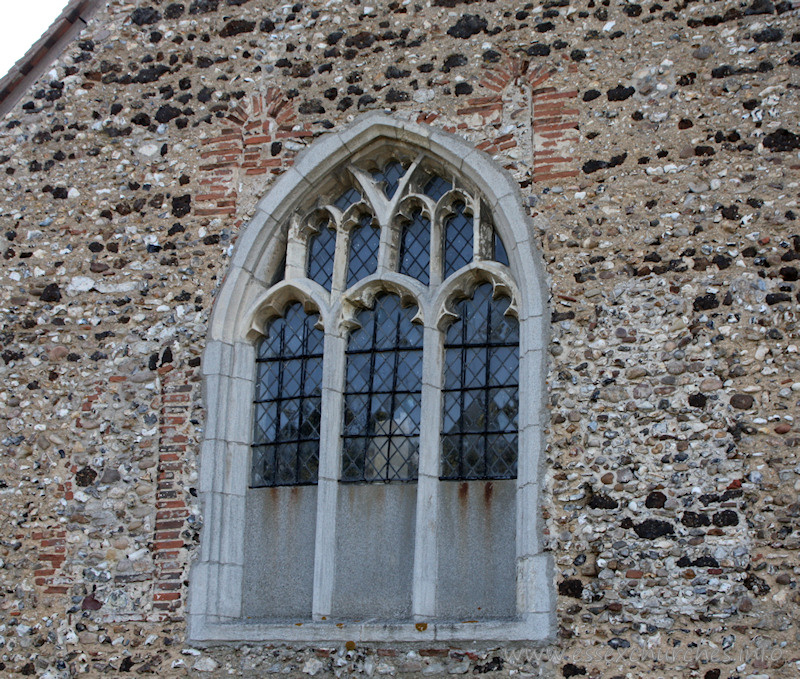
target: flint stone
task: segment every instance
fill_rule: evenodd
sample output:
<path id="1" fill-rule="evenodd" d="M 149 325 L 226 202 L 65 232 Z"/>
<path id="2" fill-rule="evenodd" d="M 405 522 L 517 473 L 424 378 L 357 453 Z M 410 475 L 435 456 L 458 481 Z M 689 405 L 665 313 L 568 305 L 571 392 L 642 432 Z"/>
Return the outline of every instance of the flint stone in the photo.
<path id="1" fill-rule="evenodd" d="M 734 394 L 730 399 L 730 405 L 735 408 L 743 410 L 749 409 L 753 406 L 754 400 L 753 396 L 746 394 Z"/>

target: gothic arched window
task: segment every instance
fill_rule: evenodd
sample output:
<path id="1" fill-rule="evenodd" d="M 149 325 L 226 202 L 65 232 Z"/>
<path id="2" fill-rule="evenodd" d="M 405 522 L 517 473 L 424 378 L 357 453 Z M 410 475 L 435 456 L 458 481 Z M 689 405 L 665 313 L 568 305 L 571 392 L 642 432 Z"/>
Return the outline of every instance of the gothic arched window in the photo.
<path id="1" fill-rule="evenodd" d="M 201 469 L 206 518 L 201 559 L 192 573 L 191 639 L 359 640 L 540 639 L 550 635 L 552 605 L 547 556 L 540 552 L 538 533 L 538 467 L 544 403 L 542 364 L 547 323 L 538 258 L 513 182 L 478 152 L 440 132 L 380 116 L 316 143 L 317 154 L 302 157 L 260 205 L 258 214 L 239 241 L 230 272 L 216 304 L 204 365 L 209 416 Z"/>

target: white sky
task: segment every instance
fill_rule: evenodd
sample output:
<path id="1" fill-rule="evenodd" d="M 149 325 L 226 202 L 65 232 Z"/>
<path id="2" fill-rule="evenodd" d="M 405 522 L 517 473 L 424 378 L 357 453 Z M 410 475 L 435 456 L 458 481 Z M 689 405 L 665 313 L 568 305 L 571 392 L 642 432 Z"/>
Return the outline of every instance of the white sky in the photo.
<path id="1" fill-rule="evenodd" d="M 17 60 L 22 57 L 33 44 L 44 32 L 60 13 L 67 4 L 69 0 L 0 0 L 0 78 L 4 76 Z"/>

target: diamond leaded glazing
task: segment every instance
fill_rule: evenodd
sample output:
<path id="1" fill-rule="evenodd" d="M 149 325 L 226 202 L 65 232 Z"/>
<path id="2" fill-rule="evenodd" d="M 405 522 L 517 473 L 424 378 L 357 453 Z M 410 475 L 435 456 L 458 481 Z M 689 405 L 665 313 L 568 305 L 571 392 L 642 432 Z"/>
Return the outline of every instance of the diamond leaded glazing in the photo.
<path id="1" fill-rule="evenodd" d="M 362 200 L 361 194 L 356 189 L 352 188 L 346 191 L 334 202 L 334 206 L 343 212 L 347 210 L 352 205 Z"/>
<path id="2" fill-rule="evenodd" d="M 444 274 L 445 278 L 472 261 L 473 257 L 473 219 L 465 213 L 466 205 L 462 202 L 456 202 L 453 208 L 455 212 L 446 219 L 444 231 Z"/>
<path id="3" fill-rule="evenodd" d="M 397 295 L 382 293 L 372 308 L 358 313 L 360 328 L 351 333 L 346 353 L 346 385 L 341 476 L 342 481 L 411 481 L 417 478 L 422 376 L 422 328 L 411 322 L 416 309 L 403 308 Z M 505 305 L 491 299 L 491 285 L 479 286 L 472 299 L 458 303 L 459 319 L 447 330 L 445 348 L 445 380 L 442 398 L 444 415 L 441 444 L 442 479 L 472 479 L 513 478 L 516 474 L 518 383 L 518 345 L 516 320 L 503 314 Z M 377 272 L 383 229 L 401 229 L 399 234 L 382 238 L 398 249 L 394 256 L 386 255 L 399 273 L 430 285 L 433 232 L 442 234 L 441 264 L 445 278 L 472 262 L 475 255 L 473 198 L 453 202 L 436 230 L 419 207 L 403 220 L 387 203 L 367 206 L 364 195 L 373 195 L 364 185 L 364 174 L 352 176 L 356 183 L 339 195 L 307 241 L 305 253 L 307 278 L 331 291 L 334 281 L 344 280 L 347 288 Z M 316 482 L 321 402 L 322 332 L 314 329 L 315 318 L 307 317 L 298 303 L 289 307 L 284 318 L 273 321 L 259 348 L 253 451 L 252 486 L 287 485 Z M 398 160 L 390 160 L 380 171 L 372 172 L 372 179 L 389 201 L 395 198 L 406 170 Z M 423 168 L 421 190 L 428 198 L 438 202 L 455 187 L 451 182 Z M 490 240 L 484 257 L 508 265 L 508 257 L 500 237 L 488 222 Z M 346 244 L 346 271 L 336 271 L 336 249 Z M 405 184 L 403 199 L 414 194 L 414 181 Z M 336 236 L 355 217 L 347 239 Z M 354 215 L 350 208 L 358 203 L 363 206 Z"/>
<path id="4" fill-rule="evenodd" d="M 517 321 L 504 313 L 509 303 L 492 299 L 492 285 L 483 283 L 476 289 L 472 299 L 464 300 L 457 305 L 458 318 L 446 331 L 441 473 L 441 479 L 515 479 L 517 472 L 519 337 Z"/>
<path id="5" fill-rule="evenodd" d="M 453 188 L 452 184 L 438 175 L 435 175 L 426 183 L 423 189 L 424 193 L 437 202 L 442 196 Z"/>
<path id="6" fill-rule="evenodd" d="M 316 317 L 306 314 L 301 304 L 295 303 L 288 307 L 284 316 L 269 323 L 266 332 L 257 349 L 257 368 L 251 474 L 251 487 L 314 484 L 317 480 L 321 399 L 323 332 L 315 327 Z"/>
<path id="7" fill-rule="evenodd" d="M 402 308 L 399 297 L 387 294 L 376 299 L 374 308 L 361 311 L 357 318 L 360 327 L 352 332 L 347 349 L 347 359 L 341 481 L 411 481 L 417 479 L 421 396 L 422 360 L 422 327 L 411 322 L 417 308 Z"/>
<path id="8" fill-rule="evenodd" d="M 398 187 L 400 179 L 405 175 L 405 171 L 401 163 L 397 161 L 389 161 L 382 170 L 373 173 L 373 178 L 376 184 L 383 184 L 383 190 L 386 196 L 391 199 L 394 195 Z"/>
<path id="9" fill-rule="evenodd" d="M 402 236 L 399 271 L 414 278 L 427 285 L 429 281 L 430 249 L 430 221 L 417 209 L 412 215 L 411 221 L 404 226 Z"/>
<path id="10" fill-rule="evenodd" d="M 321 223 L 317 233 L 310 238 L 308 248 L 307 276 L 311 279 L 330 291 L 336 242 L 336 232 L 326 223 Z"/>
<path id="11" fill-rule="evenodd" d="M 350 237 L 349 256 L 347 287 L 351 286 L 363 278 L 375 272 L 377 268 L 380 239 L 380 231 L 377 225 L 373 225 L 373 216 L 363 214 L 358 225 L 352 229 Z"/>

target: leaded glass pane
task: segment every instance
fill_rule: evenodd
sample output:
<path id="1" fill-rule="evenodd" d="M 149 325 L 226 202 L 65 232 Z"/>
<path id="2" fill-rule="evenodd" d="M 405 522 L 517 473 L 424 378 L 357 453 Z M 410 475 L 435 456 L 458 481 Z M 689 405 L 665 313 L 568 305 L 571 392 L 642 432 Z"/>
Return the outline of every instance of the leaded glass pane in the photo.
<path id="1" fill-rule="evenodd" d="M 485 393 L 481 390 L 462 391 L 461 410 L 461 431 L 472 433 L 484 431 L 486 428 L 486 408 Z"/>
<path id="2" fill-rule="evenodd" d="M 485 384 L 487 378 L 486 365 L 486 351 L 484 347 L 466 347 L 461 353 L 463 362 L 461 387 L 466 388 L 479 387 Z"/>
<path id="3" fill-rule="evenodd" d="M 262 446 L 254 446 L 252 450 L 252 460 L 251 483 L 251 487 L 261 487 L 271 485 L 274 473 L 275 446 L 268 445 Z"/>
<path id="4" fill-rule="evenodd" d="M 417 476 L 421 407 L 422 335 L 418 327 L 411 322 L 416 308 L 402 308 L 398 296 L 385 294 L 377 298 L 373 309 L 361 311 L 358 316 L 359 328 L 352 333 L 348 345 L 345 396 L 342 473 L 342 481 L 414 481 Z"/>
<path id="5" fill-rule="evenodd" d="M 519 326 L 517 320 L 511 316 L 505 315 L 504 310 L 502 314 L 495 314 L 492 318 L 492 323 L 490 331 L 490 341 L 495 344 L 513 344 L 515 345 L 519 343 Z"/>
<path id="6" fill-rule="evenodd" d="M 465 213 L 466 206 L 463 202 L 459 202 L 454 205 L 454 214 L 447 218 L 444 230 L 444 276 L 448 276 L 472 261 L 473 255 L 473 218 Z"/>
<path id="7" fill-rule="evenodd" d="M 256 409 L 254 420 L 254 443 L 259 444 L 266 443 L 274 439 L 276 431 L 276 426 L 278 422 L 278 411 L 277 404 L 273 402 L 261 404 Z"/>
<path id="8" fill-rule="evenodd" d="M 518 435 L 515 433 L 508 433 L 488 436 L 486 442 L 486 462 L 487 468 L 494 476 L 508 478 L 516 476 L 516 467 L 518 440 Z"/>
<path id="9" fill-rule="evenodd" d="M 306 398 L 301 403 L 300 439 L 309 440 L 318 440 L 320 436 L 320 427 L 321 403 L 319 398 Z"/>
<path id="10" fill-rule="evenodd" d="M 277 446 L 277 468 L 275 478 L 275 485 L 293 485 L 296 481 L 296 461 L 297 445 L 282 443 Z"/>
<path id="11" fill-rule="evenodd" d="M 518 362 L 516 358 L 516 348 L 511 346 L 492 347 L 488 350 L 489 360 L 488 385 L 497 385 L 514 384 L 518 383 Z"/>
<path id="12" fill-rule="evenodd" d="M 447 329 L 445 345 L 445 380 L 443 394 L 443 417 L 441 479 L 499 479 L 516 477 L 518 414 L 518 379 L 519 365 L 518 333 L 515 320 L 505 315 L 509 301 L 492 299 L 492 285 L 485 284 L 476 288 L 473 298 L 459 302 L 456 308 L 459 318 Z"/>
<path id="13" fill-rule="evenodd" d="M 317 480 L 319 458 L 318 453 L 318 444 L 315 442 L 304 442 L 300 444 L 300 449 L 298 459 L 298 478 L 300 483 L 313 483 Z"/>
<path id="14" fill-rule="evenodd" d="M 459 433 L 456 435 L 442 435 L 442 446 L 441 477 L 444 479 L 453 479 L 462 478 L 459 471 L 461 444 L 461 437 Z"/>
<path id="15" fill-rule="evenodd" d="M 496 389 L 489 389 L 487 397 L 487 416 L 486 427 L 487 431 L 503 432 L 516 431 L 517 427 L 518 400 L 516 387 L 505 387 Z"/>
<path id="16" fill-rule="evenodd" d="M 459 388 L 461 375 L 461 368 L 463 360 L 461 352 L 456 349 L 452 349 L 445 353 L 445 369 L 444 388 L 449 389 Z"/>
<path id="17" fill-rule="evenodd" d="M 426 195 L 427 195 L 435 201 L 438 201 L 442 196 L 453 188 L 451 183 L 439 176 L 433 176 L 426 184 L 423 190 Z"/>
<path id="18" fill-rule="evenodd" d="M 418 351 L 401 351 L 397 353 L 396 370 L 396 383 L 397 389 L 403 391 L 412 390 L 416 387 L 417 381 L 417 376 L 421 374 L 422 370 L 422 354 Z"/>
<path id="19" fill-rule="evenodd" d="M 368 390 L 371 372 L 371 365 L 370 367 L 371 358 L 370 354 L 362 353 L 360 354 L 352 354 L 348 361 L 347 370 L 347 382 L 355 392 L 364 392 Z"/>
<path id="20" fill-rule="evenodd" d="M 343 212 L 347 210 L 352 205 L 362 200 L 361 194 L 356 189 L 352 188 L 343 193 L 334 203 L 334 206 Z"/>
<path id="21" fill-rule="evenodd" d="M 278 389 L 279 385 L 278 381 L 279 369 L 277 362 L 264 363 L 261 374 L 262 379 L 259 379 L 256 384 L 255 402 L 259 401 L 274 400 L 278 395 Z"/>
<path id="22" fill-rule="evenodd" d="M 378 228 L 372 225 L 373 218 L 369 215 L 364 215 L 361 219 L 359 225 L 352 230 L 350 237 L 348 272 L 347 287 L 351 286 L 363 278 L 372 274 L 377 270 L 378 253 L 380 241 L 380 233 Z"/>
<path id="23" fill-rule="evenodd" d="M 343 443 L 342 481 L 359 481 L 364 479 L 365 475 L 365 471 L 364 467 L 366 454 L 365 453 L 369 439 L 365 437 L 345 437 Z"/>
<path id="24" fill-rule="evenodd" d="M 417 279 L 424 284 L 428 284 L 429 280 L 430 248 L 430 223 L 418 209 L 412 215 L 412 220 L 403 228 L 400 257 L 400 273 L 410 276 Z"/>
<path id="25" fill-rule="evenodd" d="M 509 259 L 504 245 L 498 233 L 495 230 L 494 235 L 494 260 L 507 266 L 509 265 Z"/>
<path id="26" fill-rule="evenodd" d="M 383 169 L 373 173 L 373 178 L 377 185 L 383 183 L 383 190 L 387 198 L 391 199 L 394 195 L 398 187 L 400 179 L 405 175 L 405 171 L 401 163 L 397 161 L 390 161 Z"/>
<path id="27" fill-rule="evenodd" d="M 282 391 L 281 395 L 285 398 L 290 397 L 295 397 L 300 395 L 303 379 L 303 375 L 304 359 L 288 359 L 284 361 L 282 381 L 281 383 Z"/>
<path id="28" fill-rule="evenodd" d="M 315 483 L 318 463 L 321 407 L 322 359 L 323 332 L 315 327 L 316 318 L 306 314 L 298 302 L 288 307 L 283 318 L 273 319 L 266 330 L 266 335 L 257 348 L 257 377 L 255 394 L 251 482 L 253 487 Z"/>
<path id="29" fill-rule="evenodd" d="M 443 434 L 458 434 L 461 430 L 461 395 L 460 391 L 446 391 L 443 395 Z"/>
<path id="30" fill-rule="evenodd" d="M 318 396 L 321 394 L 322 368 L 323 365 L 321 357 L 309 357 L 306 362 L 305 369 L 305 377 L 303 385 L 303 396 Z"/>
<path id="31" fill-rule="evenodd" d="M 336 231 L 325 225 L 321 225 L 317 234 L 313 235 L 310 239 L 308 251 L 307 276 L 330 291 L 336 242 Z"/>
<path id="32" fill-rule="evenodd" d="M 352 436 L 361 434 L 368 429 L 368 407 L 370 399 L 368 394 L 351 394 L 346 398 L 345 405 L 344 430 L 345 435 Z"/>
<path id="33" fill-rule="evenodd" d="M 462 478 L 473 479 L 487 478 L 485 474 L 485 460 L 484 462 L 485 443 L 484 436 L 471 434 L 462 436 L 461 467 L 461 474 Z"/>

